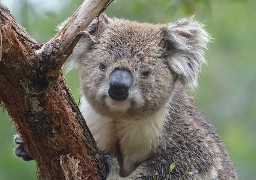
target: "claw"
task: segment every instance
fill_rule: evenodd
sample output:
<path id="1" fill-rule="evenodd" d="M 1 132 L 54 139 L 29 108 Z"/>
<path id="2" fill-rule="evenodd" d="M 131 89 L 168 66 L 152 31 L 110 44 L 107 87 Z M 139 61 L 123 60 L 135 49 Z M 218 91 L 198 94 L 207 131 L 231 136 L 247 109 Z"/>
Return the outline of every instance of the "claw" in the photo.
<path id="1" fill-rule="evenodd" d="M 112 159 L 113 159 L 110 155 L 104 154 L 106 155 L 103 155 L 104 162 L 106 167 L 107 174 L 109 174 L 111 169 Z"/>
<path id="2" fill-rule="evenodd" d="M 23 143 L 22 139 L 21 139 L 19 134 L 15 134 L 17 135 L 14 135 L 14 143 L 17 144 L 23 144 Z"/>

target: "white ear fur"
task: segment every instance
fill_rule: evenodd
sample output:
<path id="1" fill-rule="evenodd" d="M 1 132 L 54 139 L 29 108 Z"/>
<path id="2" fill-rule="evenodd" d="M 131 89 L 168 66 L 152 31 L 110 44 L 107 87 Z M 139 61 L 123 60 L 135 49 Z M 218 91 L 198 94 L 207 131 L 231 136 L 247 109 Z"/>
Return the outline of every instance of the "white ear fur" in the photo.
<path id="1" fill-rule="evenodd" d="M 69 57 L 65 64 L 65 70 L 67 73 L 72 70 L 74 69 L 78 69 L 79 65 L 80 65 L 81 61 L 83 58 L 83 56 L 90 48 L 95 42 L 92 36 L 90 35 L 86 32 L 83 33 L 85 33 L 80 39 L 73 50 L 72 54 Z"/>
<path id="2" fill-rule="evenodd" d="M 97 38 L 94 36 L 99 36 L 107 27 L 111 20 L 105 14 L 101 14 L 98 18 L 95 18 L 87 28 L 83 35 L 73 50 L 73 52 L 68 59 L 65 65 L 65 69 L 66 73 L 74 69 L 78 69 L 82 59 L 82 56 L 89 50 L 92 45 L 96 43 L 97 42 L 93 39 Z M 58 29 L 61 29 L 66 22 L 65 20 L 60 26 L 59 24 Z"/>
<path id="3" fill-rule="evenodd" d="M 203 25 L 198 22 L 194 21 L 193 17 L 189 18 L 185 18 L 169 24 L 167 26 L 167 37 L 165 37 L 168 43 L 171 43 L 170 47 L 173 47 L 170 50 L 167 61 L 171 69 L 178 74 L 181 80 L 185 84 L 196 88 L 197 84 L 197 80 L 199 72 L 200 72 L 201 64 L 206 63 L 204 58 L 205 52 L 207 45 L 211 38 L 209 34 L 203 29 L 204 25 Z"/>

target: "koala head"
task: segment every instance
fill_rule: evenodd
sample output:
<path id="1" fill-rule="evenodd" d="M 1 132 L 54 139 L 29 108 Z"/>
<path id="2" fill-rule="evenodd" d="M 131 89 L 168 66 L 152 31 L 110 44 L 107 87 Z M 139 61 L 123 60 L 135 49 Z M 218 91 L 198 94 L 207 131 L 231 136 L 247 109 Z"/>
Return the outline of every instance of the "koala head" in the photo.
<path id="1" fill-rule="evenodd" d="M 203 28 L 203 25 L 193 20 L 193 18 L 182 19 L 173 23 L 156 25 L 117 19 L 109 19 L 103 15 L 98 20 L 94 20 L 87 29 L 91 37 L 81 39 L 75 50 L 72 58 L 77 62 L 80 70 L 80 76 L 81 88 L 85 97 L 98 113 L 108 116 L 133 116 L 137 118 L 150 115 L 165 106 L 172 96 L 173 90 L 177 81 L 185 85 L 195 87 L 197 83 L 197 79 L 201 64 L 204 63 L 204 51 L 210 39 L 210 37 Z"/>

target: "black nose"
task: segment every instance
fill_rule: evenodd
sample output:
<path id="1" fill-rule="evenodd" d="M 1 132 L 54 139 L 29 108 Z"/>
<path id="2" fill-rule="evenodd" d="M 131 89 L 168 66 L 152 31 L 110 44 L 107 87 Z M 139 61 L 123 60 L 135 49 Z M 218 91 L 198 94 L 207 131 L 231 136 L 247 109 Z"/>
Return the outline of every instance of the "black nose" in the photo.
<path id="1" fill-rule="evenodd" d="M 129 89 L 132 85 L 133 82 L 131 73 L 128 70 L 124 69 L 115 69 L 110 75 L 109 84 L 110 86 L 108 92 L 111 99 L 115 100 L 124 101 L 129 95 Z"/>

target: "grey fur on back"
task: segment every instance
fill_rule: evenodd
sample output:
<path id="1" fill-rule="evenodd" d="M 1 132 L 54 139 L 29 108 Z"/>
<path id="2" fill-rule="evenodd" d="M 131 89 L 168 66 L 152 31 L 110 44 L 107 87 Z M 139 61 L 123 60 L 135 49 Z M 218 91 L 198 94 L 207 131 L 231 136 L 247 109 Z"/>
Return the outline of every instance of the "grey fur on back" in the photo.
<path id="1" fill-rule="evenodd" d="M 237 179 L 236 173 L 225 148 L 212 126 L 199 111 L 192 98 L 187 95 L 186 88 L 189 86 L 193 88 L 197 86 L 197 80 L 202 64 L 205 63 L 204 53 L 211 38 L 205 30 L 203 25 L 197 22 L 192 18 L 186 18 L 169 24 L 157 25 L 127 21 L 118 19 L 109 19 L 105 16 L 101 16 L 86 29 L 92 36 L 81 40 L 70 59 L 74 59 L 79 66 L 81 87 L 83 95 L 81 110 L 100 150 L 117 158 L 118 164 L 114 159 L 112 169 L 108 179 L 197 179 L 224 179 Z M 117 69 L 121 69 L 130 73 L 134 83 L 129 90 L 129 98 L 121 102 L 114 101 L 108 96 L 110 75 Z M 119 103 L 122 109 L 114 104 Z"/>

